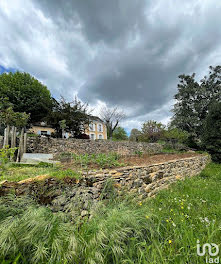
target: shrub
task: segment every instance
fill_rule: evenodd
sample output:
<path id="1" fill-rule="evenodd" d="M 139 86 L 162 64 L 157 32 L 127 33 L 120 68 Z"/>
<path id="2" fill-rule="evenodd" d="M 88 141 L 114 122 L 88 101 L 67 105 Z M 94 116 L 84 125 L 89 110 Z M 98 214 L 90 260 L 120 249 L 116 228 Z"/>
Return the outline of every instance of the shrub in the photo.
<path id="1" fill-rule="evenodd" d="M 14 154 L 17 148 L 9 148 L 9 146 L 7 146 L 1 149 L 0 150 L 0 167 L 3 171 L 5 169 L 5 165 L 10 162 L 10 161 L 14 156 Z"/>
<path id="2" fill-rule="evenodd" d="M 119 162 L 120 155 L 119 155 L 116 153 L 110 153 L 108 154 L 102 153 L 98 154 L 90 154 L 92 155 L 86 154 L 79 154 L 81 155 L 73 154 L 73 159 L 76 164 L 81 166 L 83 168 L 87 168 L 89 165 L 94 164 L 98 165 L 99 167 L 104 168 L 109 167 L 107 168 L 124 165 Z"/>
<path id="3" fill-rule="evenodd" d="M 221 162 L 221 103 L 216 103 L 211 107 L 207 116 L 205 120 L 203 129 L 202 138 L 202 144 L 205 149 L 210 153 L 213 161 L 216 162 Z"/>

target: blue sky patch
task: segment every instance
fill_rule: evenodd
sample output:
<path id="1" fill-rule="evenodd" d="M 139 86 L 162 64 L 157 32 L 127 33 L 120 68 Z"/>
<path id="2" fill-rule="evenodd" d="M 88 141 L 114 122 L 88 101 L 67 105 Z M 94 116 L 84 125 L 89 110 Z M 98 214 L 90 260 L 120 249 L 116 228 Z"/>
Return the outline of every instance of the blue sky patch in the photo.
<path id="1" fill-rule="evenodd" d="M 16 69 L 12 68 L 6 68 L 1 65 L 0 66 L 0 74 L 1 74 L 5 72 L 16 72 Z"/>

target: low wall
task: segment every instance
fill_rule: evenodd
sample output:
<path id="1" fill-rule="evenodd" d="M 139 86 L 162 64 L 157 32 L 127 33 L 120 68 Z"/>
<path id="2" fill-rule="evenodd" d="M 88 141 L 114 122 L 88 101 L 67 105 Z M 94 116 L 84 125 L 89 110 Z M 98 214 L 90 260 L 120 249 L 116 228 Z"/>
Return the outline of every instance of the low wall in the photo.
<path id="1" fill-rule="evenodd" d="M 90 154 L 95 153 L 101 153 L 116 152 L 120 154 L 127 155 L 134 154 L 135 151 L 141 151 L 145 153 L 160 153 L 162 150 L 162 145 L 155 143 L 136 142 L 124 141 L 120 141 L 118 142 L 106 140 L 99 140 L 75 139 L 61 139 L 38 137 L 29 137 L 27 143 L 27 152 L 34 153 L 53 153 L 53 154 L 65 152 L 73 152 L 77 154 L 82 154 L 86 153 Z"/>
<path id="2" fill-rule="evenodd" d="M 129 192 L 135 192 L 139 194 L 143 198 L 148 196 L 152 196 L 161 189 L 166 187 L 170 183 L 183 178 L 187 176 L 193 176 L 199 174 L 210 160 L 210 156 L 206 155 L 198 155 L 198 156 L 176 160 L 172 160 L 167 162 L 145 166 L 140 166 L 126 167 L 113 170 L 105 170 L 101 172 L 88 172 L 83 175 L 87 182 L 90 182 L 95 187 L 100 189 L 103 183 L 108 179 L 113 179 L 115 185 L 119 190 L 123 189 Z"/>
<path id="3" fill-rule="evenodd" d="M 174 160 L 162 163 L 145 166 L 128 167 L 120 168 L 115 170 L 91 171 L 83 173 L 82 178 L 79 180 L 72 178 L 66 178 L 62 181 L 55 178 L 48 177 L 48 175 L 41 175 L 36 178 L 27 179 L 17 183 L 6 182 L 0 183 L 0 196 L 5 195 L 13 189 L 16 195 L 23 195 L 27 194 L 33 196 L 40 204 L 46 204 L 55 212 L 61 211 L 69 214 L 74 223 L 77 211 L 82 217 L 91 217 L 93 214 L 93 208 L 101 199 L 109 199 L 108 195 L 112 195 L 109 190 L 104 191 L 108 180 L 112 179 L 115 188 L 120 196 L 126 193 L 132 194 L 140 200 L 153 196 L 161 190 L 168 187 L 171 183 L 188 176 L 193 176 L 201 172 L 201 171 L 210 160 L 210 157 L 205 155 L 199 155 L 194 157 L 177 160 Z M 37 183 L 41 180 L 41 184 Z"/>

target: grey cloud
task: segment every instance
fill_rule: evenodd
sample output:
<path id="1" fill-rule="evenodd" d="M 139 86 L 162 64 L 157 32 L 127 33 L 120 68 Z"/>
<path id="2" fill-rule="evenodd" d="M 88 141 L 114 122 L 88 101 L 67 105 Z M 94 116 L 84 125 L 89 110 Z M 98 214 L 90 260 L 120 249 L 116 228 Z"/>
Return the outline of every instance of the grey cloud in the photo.
<path id="1" fill-rule="evenodd" d="M 114 0 L 110 1 L 98 0 L 46 0 L 16 0 L 22 8 L 8 16 L 7 12 L 2 12 L 0 3 L 0 21 L 3 26 L 0 34 L 1 40 L 0 59 L 8 66 L 28 71 L 44 82 L 56 97 L 62 94 L 71 100 L 76 92 L 80 98 L 95 106 L 98 101 L 104 102 L 109 106 L 118 105 L 129 112 L 128 116 L 124 123 L 126 127 L 130 127 L 148 119 L 167 120 L 170 115 L 171 101 L 175 92 L 179 74 L 196 72 L 199 76 L 204 74 L 209 65 L 220 63 L 221 55 L 220 43 L 221 39 L 220 23 L 221 25 L 221 2 L 216 0 L 207 1 L 191 0 L 167 0 L 152 1 L 138 0 Z"/>

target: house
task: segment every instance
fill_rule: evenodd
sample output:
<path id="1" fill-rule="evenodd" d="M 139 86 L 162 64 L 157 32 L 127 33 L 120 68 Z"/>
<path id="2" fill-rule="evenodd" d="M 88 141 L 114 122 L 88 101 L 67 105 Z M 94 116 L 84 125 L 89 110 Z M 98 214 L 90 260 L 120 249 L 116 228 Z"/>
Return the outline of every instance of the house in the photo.
<path id="1" fill-rule="evenodd" d="M 91 116 L 90 119 L 90 125 L 86 127 L 85 128 L 85 134 L 89 136 L 91 140 L 100 139 L 107 139 L 107 131 L 105 123 L 98 117 L 94 116 Z M 38 135 L 49 136 L 53 133 L 55 133 L 56 132 L 54 128 L 46 123 L 47 122 L 39 122 L 39 123 L 32 124 L 34 125 L 28 130 L 29 133 L 33 133 Z M 69 138 L 71 135 L 71 134 L 67 132 L 65 135 L 65 138 Z"/>
<path id="2" fill-rule="evenodd" d="M 29 127 L 28 133 L 29 131 L 29 133 L 33 133 L 39 135 L 46 135 L 50 136 L 53 133 L 55 133 L 55 129 L 53 128 L 51 128 L 53 127 L 49 125 L 48 126 L 46 122 L 40 122 L 33 124 L 30 129 Z"/>
<path id="3" fill-rule="evenodd" d="M 100 118 L 95 116 L 91 116 L 90 119 L 90 124 L 89 126 L 85 128 L 85 134 L 89 135 L 90 139 L 94 140 L 97 139 L 102 139 L 106 140 L 107 138 L 107 129 L 105 124 Z"/>

